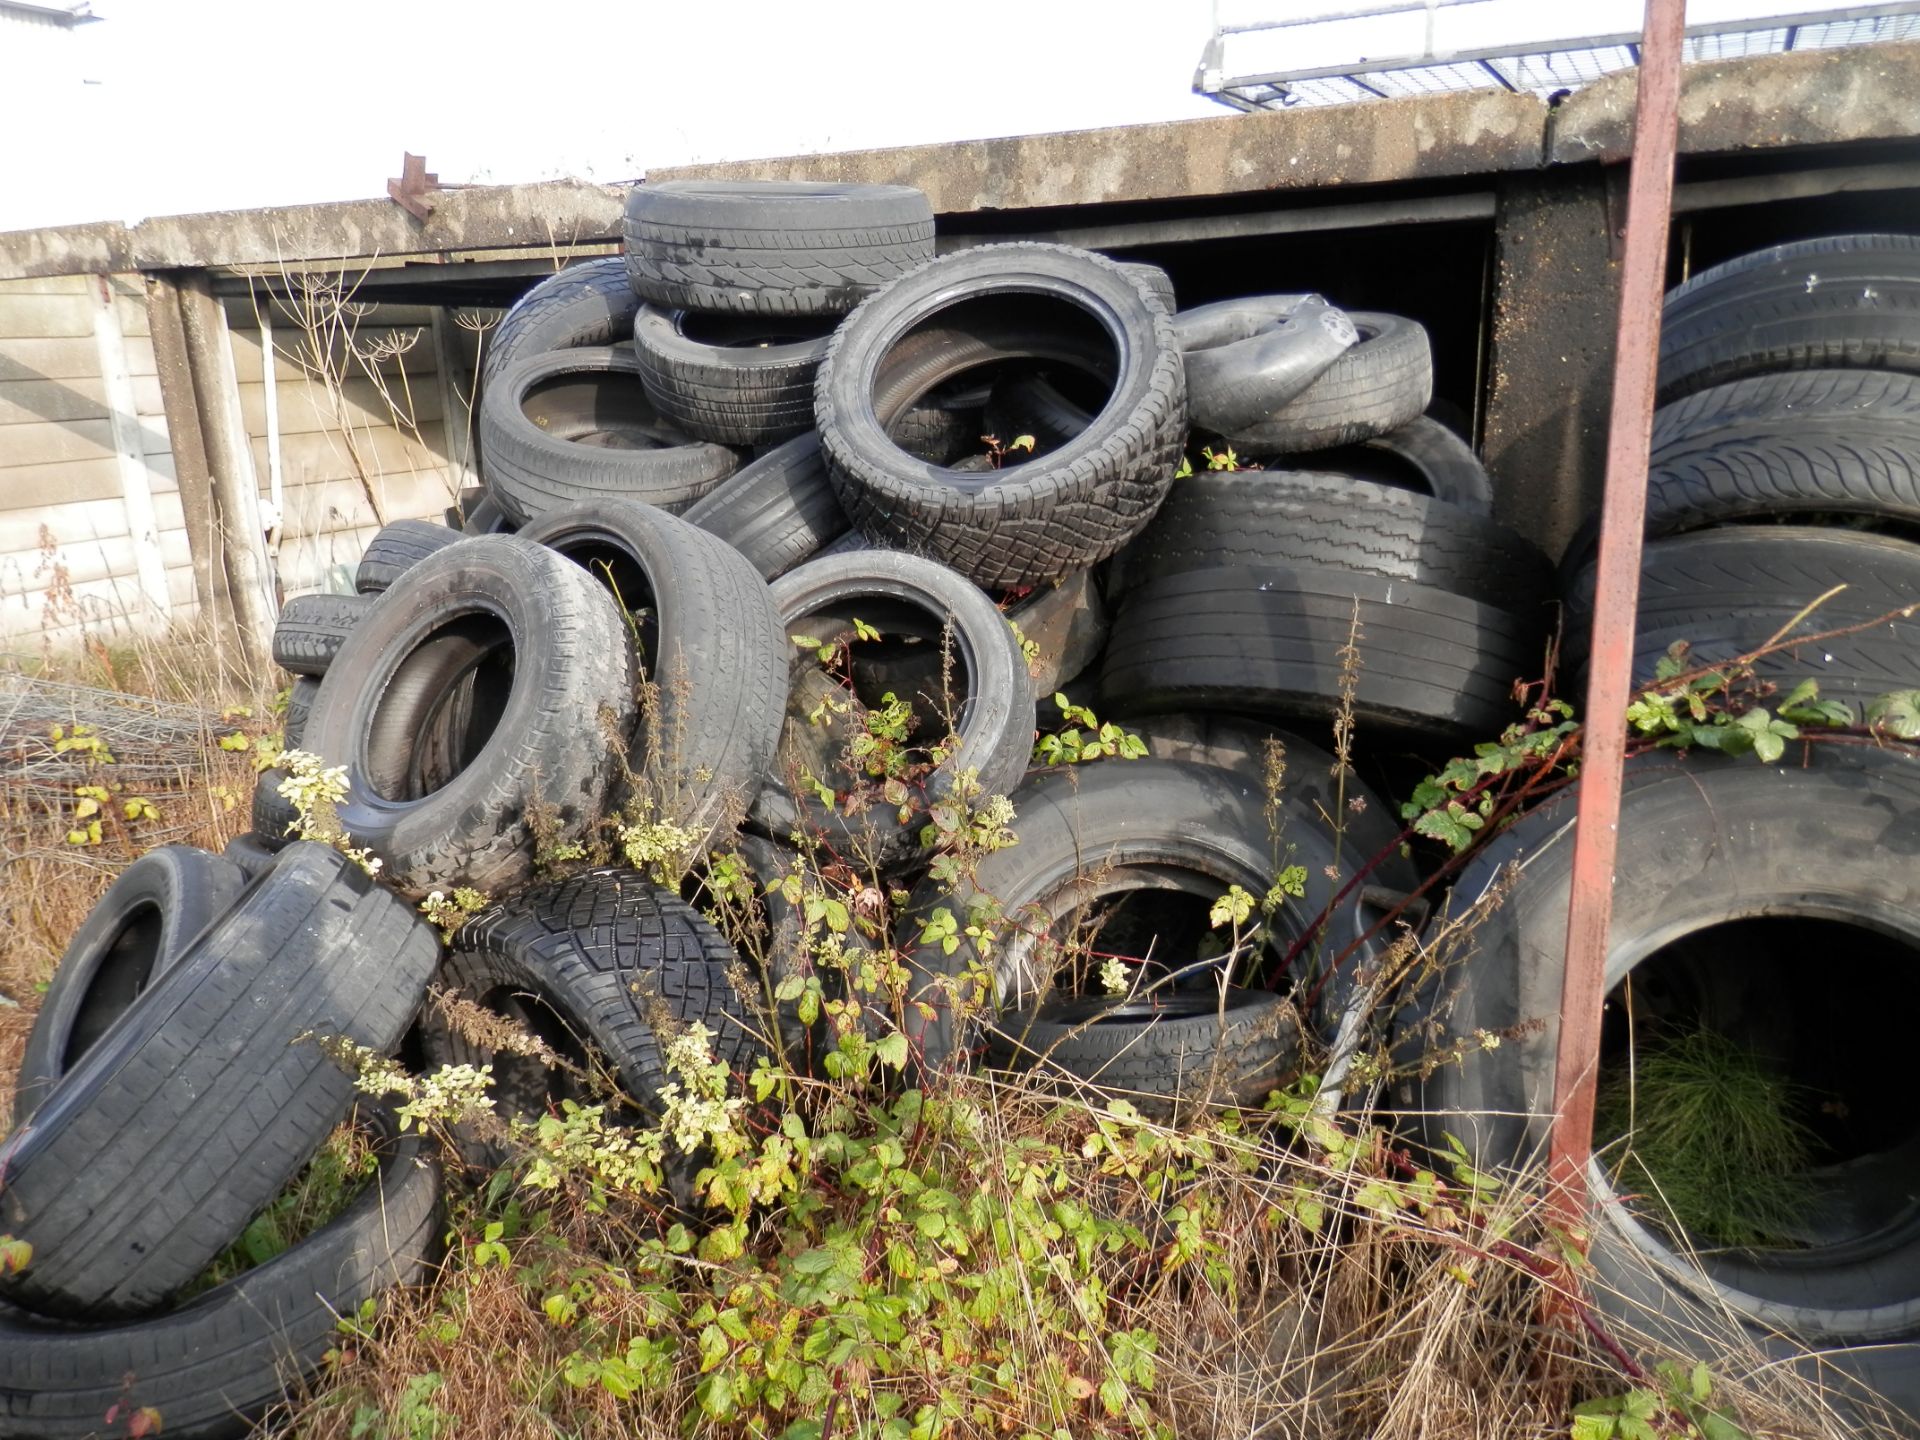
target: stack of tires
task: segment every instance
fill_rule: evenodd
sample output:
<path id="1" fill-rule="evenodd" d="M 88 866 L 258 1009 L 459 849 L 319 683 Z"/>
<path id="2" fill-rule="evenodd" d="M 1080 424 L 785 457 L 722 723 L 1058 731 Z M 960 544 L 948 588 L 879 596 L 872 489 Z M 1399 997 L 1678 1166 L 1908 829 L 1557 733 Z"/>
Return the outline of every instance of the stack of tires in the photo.
<path id="1" fill-rule="evenodd" d="M 1920 896 L 1912 863 L 1920 804 L 1920 763 L 1902 748 L 1865 743 L 1790 745 L 1776 766 L 1654 752 L 1630 761 L 1619 822 L 1602 1067 L 1629 1067 L 1674 1038 L 1707 1031 L 1760 1058 L 1808 1146 L 1807 1168 L 1750 1182 L 1787 1183 L 1800 1202 L 1759 1244 L 1696 1235 L 1632 1180 L 1636 1138 L 1595 1132 L 1592 1249 L 1599 1303 L 1628 1329 L 1672 1345 L 1804 1368 L 1838 1397 L 1920 1414 L 1920 1223 L 1912 1182 L 1920 1135 L 1904 1093 L 1904 1016 L 1920 990 Z M 1860 723 L 1874 698 L 1920 685 L 1912 622 L 1872 623 L 1920 602 L 1920 425 L 1920 239 L 1857 234 L 1806 241 L 1742 256 L 1697 274 L 1666 298 L 1634 673 L 1646 685 L 1674 642 L 1688 641 L 1683 667 L 1701 670 L 1801 636 L 1820 638 L 1759 658 L 1748 698 L 1774 708 L 1805 678 Z M 1452 914 L 1470 929 L 1458 969 L 1422 996 L 1400 1028 L 1408 1058 L 1453 1054 L 1400 1095 L 1438 1151 L 1460 1136 L 1474 1165 L 1489 1172 L 1539 1154 L 1551 1123 L 1576 786 L 1538 808 L 1488 845 L 1453 885 Z M 1569 655 L 1580 664 L 1592 618 L 1592 530 L 1566 556 Z"/>

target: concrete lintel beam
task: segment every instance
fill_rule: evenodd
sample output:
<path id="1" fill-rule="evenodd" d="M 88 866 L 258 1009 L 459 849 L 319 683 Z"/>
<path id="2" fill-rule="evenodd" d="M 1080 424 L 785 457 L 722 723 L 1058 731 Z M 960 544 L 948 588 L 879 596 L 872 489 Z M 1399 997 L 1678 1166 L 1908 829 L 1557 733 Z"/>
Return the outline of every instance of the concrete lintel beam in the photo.
<path id="1" fill-rule="evenodd" d="M 1679 153 L 1700 155 L 1914 137 L 1920 116 L 1914 97 L 1920 93 L 1920 42 L 1793 52 L 1687 66 L 1683 72 L 1679 117 Z M 1626 69 L 1572 93 L 1552 115 L 1546 153 L 1550 164 L 1624 161 L 1631 154 L 1638 71 Z"/>

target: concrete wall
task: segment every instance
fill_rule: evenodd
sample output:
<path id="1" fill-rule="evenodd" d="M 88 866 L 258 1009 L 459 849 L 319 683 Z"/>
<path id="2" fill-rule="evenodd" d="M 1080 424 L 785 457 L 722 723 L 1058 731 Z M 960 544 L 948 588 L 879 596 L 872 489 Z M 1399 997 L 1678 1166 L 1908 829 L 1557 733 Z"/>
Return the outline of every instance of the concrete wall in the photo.
<path id="1" fill-rule="evenodd" d="M 15 649 L 38 642 L 67 643 L 87 630 L 111 639 L 162 629 L 196 614 L 190 559 L 147 324 L 143 287 L 137 276 L 26 280 L 0 283 L 0 641 Z"/>

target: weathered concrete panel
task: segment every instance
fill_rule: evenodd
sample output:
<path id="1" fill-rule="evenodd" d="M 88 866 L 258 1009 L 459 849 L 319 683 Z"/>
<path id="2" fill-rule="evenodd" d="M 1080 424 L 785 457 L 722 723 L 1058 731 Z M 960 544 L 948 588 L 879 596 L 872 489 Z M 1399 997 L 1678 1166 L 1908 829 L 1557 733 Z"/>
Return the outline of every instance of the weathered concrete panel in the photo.
<path id="1" fill-rule="evenodd" d="M 649 180 L 682 178 L 791 179 L 912 184 L 924 190 L 938 213 L 1059 206 L 1316 188 L 1537 167 L 1546 108 L 1536 97 L 1489 90 L 1356 105 L 1185 120 L 1118 128 L 650 170 Z"/>
<path id="2" fill-rule="evenodd" d="M 1884 44 L 1836 50 L 1798 52 L 1689 66 L 1683 72 L 1679 117 L 1679 153 L 1703 154 L 1915 136 L 1920 119 L 1920 44 Z M 1549 128 L 1547 155 L 1552 164 L 1624 160 L 1630 155 L 1638 71 L 1628 70 L 1611 75 L 1570 95 L 1555 113 Z"/>

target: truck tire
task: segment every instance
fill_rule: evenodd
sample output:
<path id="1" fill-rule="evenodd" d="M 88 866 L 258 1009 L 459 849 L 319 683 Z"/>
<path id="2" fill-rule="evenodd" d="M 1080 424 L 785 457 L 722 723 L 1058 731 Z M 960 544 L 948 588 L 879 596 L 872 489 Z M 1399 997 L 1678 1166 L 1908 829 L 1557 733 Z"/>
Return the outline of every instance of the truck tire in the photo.
<path id="1" fill-rule="evenodd" d="M 1025 660 L 1004 617 L 978 588 L 936 563 L 910 554 L 870 549 L 823 557 L 793 570 L 772 585 L 772 596 L 786 636 L 803 633 L 808 622 L 826 612 L 878 622 L 883 635 L 913 633 L 936 650 L 950 626 L 955 674 L 964 680 L 964 700 L 952 726 L 961 743 L 921 782 L 928 805 L 948 795 L 958 774 L 972 772 L 983 796 L 1007 794 L 1018 784 L 1030 753 L 1033 692 Z M 757 832 L 780 839 L 799 829 L 819 830 L 844 857 L 850 848 L 886 866 L 918 852 L 923 815 L 902 826 L 895 811 L 882 803 L 851 817 L 789 789 L 787 775 L 775 774 L 748 815 Z M 817 663 L 811 653 L 787 646 L 795 674 Z"/>
<path id="2" fill-rule="evenodd" d="M 532 870 L 532 812 L 545 809 L 559 839 L 575 839 L 598 821 L 616 763 L 600 727 L 626 734 L 635 719 L 634 668 L 626 623 L 608 593 L 561 556 L 519 536 L 470 537 L 429 556 L 404 574 L 352 636 L 316 699 L 302 748 L 346 770 L 348 793 L 335 809 L 342 829 L 385 861 L 383 878 L 411 893 L 463 884 L 494 892 L 524 881 Z"/>
<path id="3" fill-rule="evenodd" d="M 795 437 L 753 461 L 683 512 L 682 519 L 720 538 L 742 554 L 768 582 L 810 558 L 844 534 L 850 526 L 828 478 L 817 435 L 811 432 Z"/>
<path id="4" fill-rule="evenodd" d="M 742 1080 L 765 1051 L 762 1023 L 750 998 L 737 994 L 730 972 L 743 968 L 729 945 L 698 912 L 636 871 L 607 868 L 527 889 L 472 916 L 456 933 L 436 981 L 441 987 L 525 1026 L 578 1067 L 586 1068 L 588 1046 L 607 1064 L 621 1089 L 649 1116 L 659 1116 L 659 1092 L 670 1080 L 662 1047 L 673 1036 L 654 1029 L 660 1006 L 676 1027 L 699 1022 L 711 1032 L 714 1052 Z M 420 1034 L 429 1065 L 492 1064 L 497 1111 L 505 1118 L 537 1121 L 560 1099 L 597 1100 L 577 1078 L 533 1058 L 479 1044 L 430 1012 Z M 463 1136 L 470 1163 L 495 1167 L 508 1158 L 505 1149 Z"/>
<path id="5" fill-rule="evenodd" d="M 355 587 L 360 595 L 383 593 L 410 566 L 431 553 L 462 538 L 462 531 L 423 520 L 401 519 L 384 526 L 369 543 L 356 568 Z"/>
<path id="6" fill-rule="evenodd" d="M 1909 854 L 1920 828 L 1920 767 L 1908 752 L 1810 743 L 1776 765 L 1659 752 L 1628 762 L 1605 981 L 1609 991 L 1638 974 L 1643 998 L 1659 972 L 1641 967 L 1676 943 L 1721 944 L 1742 969 L 1718 982 L 1734 995 L 1766 993 L 1766 977 L 1804 973 L 1805 951 L 1776 955 L 1767 934 L 1811 918 L 1856 926 L 1855 942 L 1882 944 L 1909 960 L 1920 951 L 1920 872 L 1887 856 Z M 1920 1409 L 1920 1229 L 1909 1206 L 1912 1141 L 1881 1133 L 1855 1158 L 1820 1171 L 1834 1207 L 1825 1242 L 1761 1252 L 1678 1245 L 1635 1216 L 1600 1162 L 1589 1166 L 1594 1301 L 1633 1337 L 1755 1356 L 1755 1364 L 1818 1363 L 1823 1386 L 1859 1381 L 1909 1415 Z M 1452 887 L 1452 919 L 1472 926 L 1461 960 L 1419 993 L 1398 1022 L 1399 1055 L 1413 1070 L 1395 1098 L 1437 1149 L 1458 1135 L 1475 1169 L 1494 1174 L 1538 1154 L 1551 1120 L 1576 787 L 1552 796 L 1483 849 Z M 1841 941 L 1783 1024 L 1824 1050 L 1888 996 L 1863 995 L 1833 968 L 1847 958 Z M 1875 1221 L 1863 1201 L 1878 1184 L 1897 1198 L 1890 1219 Z M 1419 1060 L 1458 1041 L 1469 1047 L 1465 1058 L 1424 1066 Z M 1843 1106 L 1862 1097 L 1839 1090 L 1827 1096 Z M 1764 1013 L 1731 1010 L 1764 1027 Z"/>
<path id="7" fill-rule="evenodd" d="M 777 747 L 787 689 L 788 644 L 773 597 L 749 561 L 718 538 L 665 512 L 642 505 L 612 503 L 555 512 L 523 531 L 520 538 L 542 544 L 609 586 L 629 613 L 653 612 L 644 648 L 657 717 L 640 707 L 627 767 L 646 787 L 658 813 L 702 834 L 701 853 L 730 817 L 741 815 L 758 794 Z M 657 718 L 658 733 L 647 732 Z"/>
<path id="8" fill-rule="evenodd" d="M 683 180 L 638 185 L 629 193 L 623 226 L 628 273 L 634 291 L 649 302 L 668 308 L 781 315 L 842 315 L 862 298 L 934 256 L 934 219 L 926 195 L 909 186 L 759 181 Z"/>
<path id="9" fill-rule="evenodd" d="M 1109 894 L 1166 890 L 1188 895 L 1204 908 L 1235 884 L 1260 897 L 1276 882 L 1276 826 L 1289 850 L 1285 863 L 1303 866 L 1305 895 L 1288 901 L 1275 913 L 1270 951 L 1276 962 L 1302 938 L 1312 949 L 1288 984 L 1303 996 L 1335 960 L 1340 961 L 1316 1001 L 1314 1025 L 1329 1035 L 1355 982 L 1393 942 L 1390 933 L 1361 939 L 1381 916 L 1377 890 L 1356 885 L 1335 904 L 1317 945 L 1311 941 L 1316 921 L 1370 857 L 1340 846 L 1304 787 L 1279 794 L 1277 820 L 1268 819 L 1269 797 L 1257 777 L 1174 760 L 1103 761 L 1036 773 L 1013 796 L 1019 845 L 988 854 L 954 887 L 927 878 L 914 891 L 897 936 L 912 974 L 905 1017 L 909 1035 L 929 1070 L 948 1069 L 985 1044 L 986 1029 L 954 1002 L 963 975 L 977 965 L 996 977 L 986 1019 L 1044 999 L 1053 977 L 1033 974 L 1035 941 L 1080 903 Z M 989 957 L 979 954 L 964 933 L 965 917 L 990 898 L 1013 932 Z M 963 926 L 955 952 L 921 939 L 925 923 L 943 907 Z M 1373 876 L 1380 886 L 1402 890 L 1412 883 L 1409 863 L 1390 853 Z M 933 1007 L 930 1019 L 913 1001 Z"/>
<path id="10" fill-rule="evenodd" d="M 1427 333 L 1418 323 L 1402 317 L 1368 312 L 1351 312 L 1348 316 L 1360 335 L 1359 342 L 1339 356 L 1310 384 L 1266 418 L 1230 432 L 1223 437 L 1243 453 L 1259 457 L 1347 446 L 1390 433 L 1420 417 L 1432 399 L 1432 359 Z"/>
<path id="11" fill-rule="evenodd" d="M 247 882 L 245 871 L 229 860 L 186 845 L 168 845 L 146 852 L 123 871 L 74 932 L 43 997 L 25 1045 L 13 1099 L 14 1125 L 24 1125 L 61 1076 L 68 1072 L 147 986 L 173 966 L 200 933 L 224 915 Z"/>
<path id="12" fill-rule="evenodd" d="M 1133 716 L 1215 709 L 1244 714 L 1329 722 L 1341 706 L 1341 665 L 1338 657 L 1357 612 L 1361 633 L 1353 709 L 1361 724 L 1418 736 L 1483 739 L 1497 735 L 1516 718 L 1514 681 L 1539 675 L 1542 664 L 1538 622 L 1448 592 L 1324 567 L 1219 567 L 1171 576 L 1141 585 L 1126 596 L 1114 623 L 1101 676 L 1102 715 Z"/>
<path id="13" fill-rule="evenodd" d="M 509 519 L 520 525 L 550 510 L 577 503 L 627 499 L 679 511 L 736 470 L 740 457 L 724 446 L 692 440 L 657 416 L 640 382 L 638 360 L 630 349 L 583 348 L 528 355 L 506 367 L 482 397 L 479 428 L 487 489 Z"/>
<path id="14" fill-rule="evenodd" d="M 388 1054 L 411 1024 L 439 956 L 438 938 L 410 907 L 328 846 L 296 844 L 166 971 L 43 1099 L 30 1124 L 9 1137 L 7 1183 L 0 1190 L 0 1227 L 34 1247 L 31 1264 L 0 1282 L 5 1300 L 46 1315 L 82 1320 L 150 1313 L 195 1279 L 302 1167 L 352 1105 L 356 1079 L 306 1037 L 331 1035 Z"/>
<path id="15" fill-rule="evenodd" d="M 609 256 L 574 263 L 533 285 L 509 309 L 487 337 L 482 369 L 484 391 L 509 365 L 528 356 L 559 350 L 616 345 L 631 338 L 634 316 L 640 302 L 629 282 L 623 257 Z"/>
<path id="16" fill-rule="evenodd" d="M 271 647 L 273 662 L 293 675 L 323 676 L 348 636 L 373 605 L 372 597 L 363 595 L 306 594 L 294 597 L 283 604 L 273 634 Z"/>
<path id="17" fill-rule="evenodd" d="M 1867 234 L 1804 240 L 1756 251 L 1702 271 L 1666 295 L 1661 328 L 1658 395 L 1663 404 L 1709 386 L 1757 374 L 1788 370 L 1854 368 L 1920 373 L 1920 237 Z"/>
<path id="18" fill-rule="evenodd" d="M 1116 589 L 1218 565 L 1312 565 L 1399 580 L 1452 593 L 1520 613 L 1538 613 L 1555 591 L 1553 571 L 1541 554 L 1521 536 L 1488 517 L 1422 495 L 1336 474 L 1283 471 L 1247 473 L 1198 472 L 1180 481 L 1150 525 L 1113 565 Z"/>
<path id="19" fill-rule="evenodd" d="M 313 1376 L 341 1342 L 340 1324 L 388 1291 L 428 1281 L 439 1244 L 440 1170 L 427 1142 L 419 1135 L 400 1136 L 391 1115 L 375 1111 L 382 1132 L 379 1172 L 334 1220 L 272 1259 L 163 1314 L 110 1325 L 73 1326 L 0 1304 L 0 1433 L 25 1440 L 90 1440 L 108 1431 L 107 1414 L 156 1410 L 174 1440 L 238 1440 L 267 1409 L 284 1402 L 290 1383 Z"/>
<path id="20" fill-rule="evenodd" d="M 940 560 L 982 586 L 1010 588 L 1059 578 L 1112 555 L 1145 524 L 1169 488 L 1186 436 L 1185 382 L 1170 321 L 1112 261 L 1067 247 L 1021 243 L 980 247 L 934 261 L 865 302 L 836 332 L 816 385 L 816 415 L 831 477 L 849 516 L 869 539 Z M 1111 385 L 1112 398 L 1090 427 L 1058 452 L 976 478 L 911 458 L 888 438 L 887 426 L 896 415 L 943 381 L 992 361 L 1023 357 L 1091 368 Z M 916 344 L 898 344 L 910 329 Z"/>

